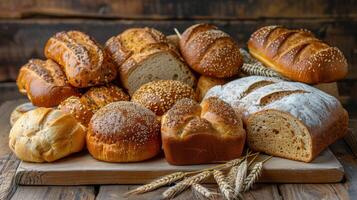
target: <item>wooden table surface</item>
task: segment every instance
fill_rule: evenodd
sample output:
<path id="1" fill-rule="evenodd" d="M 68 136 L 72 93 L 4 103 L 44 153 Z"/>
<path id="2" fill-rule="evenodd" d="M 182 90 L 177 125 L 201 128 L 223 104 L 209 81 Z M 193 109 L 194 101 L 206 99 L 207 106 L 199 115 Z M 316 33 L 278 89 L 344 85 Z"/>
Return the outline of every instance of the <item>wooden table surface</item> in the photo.
<path id="1" fill-rule="evenodd" d="M 329 147 L 343 165 L 345 172 L 345 179 L 342 183 L 330 184 L 258 184 L 254 186 L 254 189 L 244 194 L 245 199 L 264 199 L 268 200 L 273 199 L 357 199 L 357 119 L 350 119 L 350 132 L 345 138 L 338 141 Z M 8 147 L 8 134 L 0 134 L 0 199 L 36 199 L 40 200 L 45 199 L 49 199 L 53 200 L 58 199 L 126 199 L 123 194 L 130 189 L 137 187 L 136 185 L 100 185 L 78 186 L 24 186 L 16 185 L 13 179 L 16 169 L 20 162 L 11 152 Z M 0 106 L 1 113 L 0 118 L 0 129 L 9 129 L 9 123 L 1 124 L 2 123 L 8 121 L 9 115 L 14 107 L 20 103 L 25 101 L 23 98 L 19 100 L 15 100 L 3 102 Z M 153 192 L 139 196 L 132 196 L 128 199 L 160 199 L 161 194 L 165 188 L 162 188 Z M 175 199 L 194 199 L 193 195 L 190 191 L 186 191 Z M 213 189 L 217 189 L 212 185 L 207 185 Z M 3 117 L 7 120 L 1 120 Z"/>

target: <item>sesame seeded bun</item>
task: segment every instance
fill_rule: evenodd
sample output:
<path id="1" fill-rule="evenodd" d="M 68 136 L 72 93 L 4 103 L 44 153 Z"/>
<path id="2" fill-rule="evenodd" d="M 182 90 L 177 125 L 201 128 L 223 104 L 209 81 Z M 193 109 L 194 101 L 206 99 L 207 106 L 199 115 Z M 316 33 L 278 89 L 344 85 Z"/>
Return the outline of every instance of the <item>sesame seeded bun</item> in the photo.
<path id="1" fill-rule="evenodd" d="M 341 51 L 335 47 L 332 47 L 318 39 L 309 31 L 305 30 L 293 30 L 278 26 L 267 26 L 259 29 L 252 34 L 248 42 L 248 48 L 252 56 L 253 56 L 268 67 L 280 73 L 291 80 L 312 84 L 332 82 L 342 79 L 347 75 L 348 69 L 346 59 Z"/>
<path id="2" fill-rule="evenodd" d="M 246 135 L 241 117 L 236 113 L 230 105 L 215 97 L 211 97 L 204 100 L 200 104 L 190 99 L 182 99 L 175 104 L 162 118 L 161 125 L 161 132 L 163 147 L 166 159 L 170 164 L 177 165 L 185 165 L 196 164 L 213 163 L 219 161 L 224 161 L 234 159 L 240 157 L 244 147 Z"/>
<path id="3" fill-rule="evenodd" d="M 136 162 L 146 160 L 153 157 L 159 153 L 161 148 L 160 131 L 160 126 L 154 113 L 139 104 L 132 102 L 119 101 L 117 102 L 111 103 L 100 109 L 94 114 L 89 124 L 87 136 L 87 147 L 91 155 L 95 158 L 99 160 L 111 162 Z"/>
<path id="4" fill-rule="evenodd" d="M 181 54 L 192 69 L 203 75 L 219 78 L 227 78 L 238 74 L 243 63 L 243 58 L 235 41 L 230 36 L 213 25 L 205 24 L 198 24 L 190 27 L 183 33 L 179 43 Z"/>
<path id="5" fill-rule="evenodd" d="M 194 91 L 191 87 L 184 83 L 179 81 L 171 80 L 158 80 L 160 81 L 155 81 L 145 84 L 138 89 L 133 95 L 131 100 L 138 103 L 151 110 L 158 116 L 162 116 L 166 112 L 179 100 L 185 98 L 195 99 L 195 95 Z"/>

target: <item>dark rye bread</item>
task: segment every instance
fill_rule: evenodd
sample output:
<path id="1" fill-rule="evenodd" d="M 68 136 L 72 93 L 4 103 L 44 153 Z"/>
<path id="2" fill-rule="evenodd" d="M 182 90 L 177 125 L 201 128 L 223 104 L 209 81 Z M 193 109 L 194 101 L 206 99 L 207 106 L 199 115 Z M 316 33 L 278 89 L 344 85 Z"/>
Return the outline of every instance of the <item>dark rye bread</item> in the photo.
<path id="1" fill-rule="evenodd" d="M 120 34 L 109 39 L 106 43 L 106 49 L 111 55 L 116 63 L 119 67 L 120 79 L 123 85 L 128 91 L 131 96 L 142 84 L 144 84 L 156 80 L 179 80 L 193 87 L 195 83 L 195 78 L 194 76 L 181 57 L 175 46 L 167 40 L 166 36 L 157 30 L 150 28 L 133 28 L 127 30 Z"/>
<path id="2" fill-rule="evenodd" d="M 132 102 L 119 101 L 119 102 L 110 103 L 96 112 L 91 119 L 88 130 L 87 139 L 87 147 L 91 155 L 96 159 L 111 162 L 133 162 L 142 161 L 153 157 L 158 154 L 161 148 L 160 131 L 160 126 L 154 113 L 139 104 Z"/>
<path id="3" fill-rule="evenodd" d="M 203 75 L 219 78 L 227 78 L 238 74 L 243 63 L 243 58 L 235 41 L 227 34 L 212 25 L 206 24 L 198 24 L 190 27 L 182 34 L 179 45 L 180 45 L 181 54 L 192 69 Z"/>
<path id="4" fill-rule="evenodd" d="M 44 52 L 46 57 L 55 61 L 62 66 L 69 81 L 73 86 L 81 88 L 105 84 L 110 82 L 116 78 L 117 70 L 113 61 L 106 51 L 91 37 L 79 31 L 64 31 L 56 34 L 47 41 Z"/>
<path id="5" fill-rule="evenodd" d="M 348 71 L 346 59 L 341 51 L 337 47 L 332 47 L 316 38 L 310 31 L 304 30 L 293 30 L 278 26 L 267 26 L 259 29 L 253 33 L 248 42 L 248 48 L 253 57 L 254 57 L 270 68 L 278 72 L 284 76 L 292 80 L 306 83 L 313 84 L 337 81 L 345 77 Z"/>
<path id="6" fill-rule="evenodd" d="M 17 79 L 17 85 L 21 93 L 26 94 L 33 105 L 41 107 L 52 107 L 56 106 L 65 99 L 71 96 L 78 96 L 79 94 L 76 88 L 75 88 L 69 84 L 65 75 L 61 68 L 58 64 L 53 61 L 49 59 L 44 61 L 39 59 L 31 59 L 28 63 L 21 67 Z"/>
<path id="7" fill-rule="evenodd" d="M 190 99 L 183 99 L 177 102 L 163 117 L 161 123 L 161 133 L 164 151 L 166 159 L 170 164 L 178 165 L 201 164 L 234 159 L 240 156 L 244 147 L 246 134 L 240 117 L 227 103 L 217 98 L 213 97 L 205 100 L 200 104 Z"/>

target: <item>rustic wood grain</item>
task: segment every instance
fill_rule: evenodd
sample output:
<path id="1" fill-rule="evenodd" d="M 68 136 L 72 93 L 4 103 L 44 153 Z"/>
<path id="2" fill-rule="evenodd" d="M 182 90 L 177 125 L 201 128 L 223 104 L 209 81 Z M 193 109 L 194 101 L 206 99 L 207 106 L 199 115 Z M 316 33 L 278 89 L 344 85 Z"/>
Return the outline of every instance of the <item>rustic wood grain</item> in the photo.
<path id="1" fill-rule="evenodd" d="M 5 18 L 16 18 L 36 16 L 77 17 L 114 18 L 137 19 L 146 19 L 148 18 L 155 19 L 247 19 L 276 17 L 285 18 L 308 18 L 355 17 L 357 8 L 355 1 L 351 0 L 342 2 L 337 0 L 300 0 L 302 1 L 288 0 L 283 1 L 275 0 L 268 1 L 260 0 L 253 1 L 247 0 L 227 0 L 223 1 L 205 0 L 173 0 L 169 1 L 157 0 L 89 0 L 85 1 L 75 0 L 68 0 L 64 1 L 58 0 L 29 0 L 25 1 L 15 0 L 2 0 L 0 6 L 0 17 Z"/>
<path id="2" fill-rule="evenodd" d="M 346 135 L 345 140 L 345 141 L 348 145 L 355 157 L 357 157 L 357 120 L 355 119 L 351 119 L 349 123 L 349 126 L 351 129 L 350 133 Z"/>
<path id="3" fill-rule="evenodd" d="M 283 199 L 290 200 L 292 199 L 297 200 L 306 200 L 304 199 L 313 200 L 322 200 L 320 199 L 329 200 L 337 200 L 335 199 L 344 200 L 348 200 L 349 198 L 347 190 L 343 186 L 342 184 L 282 184 L 284 185 L 279 185 L 279 189 Z"/>
<path id="4" fill-rule="evenodd" d="M 140 195 L 125 196 L 124 194 L 133 189 L 139 186 L 137 185 L 112 185 L 108 186 L 101 186 L 98 194 L 96 200 L 108 200 L 129 199 L 127 200 L 135 199 L 139 200 L 150 199 L 158 199 L 162 198 L 161 195 L 168 187 L 164 187 L 151 192 Z M 253 189 L 243 194 L 245 200 L 251 200 L 260 199 L 271 200 L 277 200 L 282 199 L 275 184 L 256 184 Z M 193 193 L 190 189 L 186 190 L 186 191 L 174 198 L 175 200 L 179 200 L 192 199 L 192 200 L 199 199 Z M 204 185 L 213 192 L 217 192 L 217 186 L 212 184 Z M 217 196 L 216 200 L 223 200 L 222 196 Z"/>
<path id="5" fill-rule="evenodd" d="M 14 154 L 11 153 L 7 155 L 0 158 L 0 199 L 7 199 L 12 196 L 13 193 L 16 189 L 16 183 L 14 179 L 16 171 L 17 168 L 20 162 L 16 157 Z"/>
<path id="6" fill-rule="evenodd" d="M 35 186 L 19 186 L 14 194 L 11 199 L 14 200 L 31 200 L 29 199 L 38 200 L 91 200 L 95 200 L 95 193 L 94 186 L 43 186 L 39 187 Z"/>
<path id="7" fill-rule="evenodd" d="M 245 47 L 248 40 L 251 34 L 260 27 L 267 25 L 278 24 L 285 25 L 292 28 L 306 28 L 314 32 L 320 38 L 334 46 L 339 47 L 344 53 L 350 65 L 348 79 L 352 79 L 357 78 L 357 58 L 356 41 L 357 29 L 351 28 L 357 26 L 357 20 L 337 20 L 339 21 L 325 19 L 317 20 L 279 20 L 275 19 L 265 20 L 239 20 L 227 21 L 217 20 L 213 21 L 205 20 L 198 20 L 194 21 L 188 20 L 173 21 L 133 20 L 91 20 L 69 19 L 53 19 L 49 20 L 43 19 L 30 19 L 28 20 L 4 20 L 0 21 L 0 70 L 1 72 L 0 81 L 15 81 L 17 74 L 17 70 L 31 58 L 43 58 L 43 48 L 49 37 L 60 31 L 74 29 L 83 31 L 97 39 L 100 43 L 104 44 L 106 40 L 128 28 L 133 27 L 143 27 L 147 26 L 156 28 L 167 34 L 174 34 L 173 28 L 177 28 L 182 32 L 188 27 L 194 24 L 203 22 L 216 24 L 220 28 L 234 37 L 240 47 Z"/>

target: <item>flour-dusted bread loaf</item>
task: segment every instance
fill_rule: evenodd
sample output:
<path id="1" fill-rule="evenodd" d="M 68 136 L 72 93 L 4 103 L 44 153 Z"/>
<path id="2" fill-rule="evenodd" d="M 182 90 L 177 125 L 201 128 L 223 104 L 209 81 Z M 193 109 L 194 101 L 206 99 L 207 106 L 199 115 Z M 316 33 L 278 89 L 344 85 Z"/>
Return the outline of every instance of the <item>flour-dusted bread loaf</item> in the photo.
<path id="1" fill-rule="evenodd" d="M 120 78 L 123 85 L 128 91 L 131 96 L 142 84 L 144 84 L 156 80 L 176 80 L 181 81 L 193 87 L 195 83 L 195 77 L 183 60 L 175 47 L 167 40 L 166 36 L 157 30 L 150 28 L 133 28 L 127 30 L 120 34 L 109 39 L 106 43 L 106 49 L 111 55 L 118 66 L 119 66 Z"/>
<path id="2" fill-rule="evenodd" d="M 76 88 L 69 84 L 65 75 L 63 71 L 59 65 L 53 61 L 49 59 L 44 61 L 39 59 L 31 59 L 28 63 L 21 67 L 17 79 L 17 84 L 20 92 L 26 94 L 33 105 L 37 106 L 46 107 L 53 107 L 58 105 L 62 101 L 68 97 L 73 96 L 78 96 L 79 94 Z"/>
<path id="3" fill-rule="evenodd" d="M 259 29 L 253 33 L 248 42 L 248 48 L 250 53 L 256 58 L 270 68 L 280 73 L 284 76 L 292 80 L 312 84 L 336 81 L 345 77 L 348 71 L 346 59 L 341 51 L 337 47 L 332 47 L 318 39 L 309 31 L 305 30 L 293 30 L 278 26 L 267 26 Z"/>
<path id="4" fill-rule="evenodd" d="M 69 83 L 76 87 L 83 88 L 108 83 L 115 79 L 117 74 L 117 69 L 110 56 L 93 38 L 79 31 L 64 31 L 56 34 L 47 41 L 44 52 L 46 57 L 55 61 L 63 67 Z"/>
<path id="5" fill-rule="evenodd" d="M 236 113 L 230 105 L 215 97 L 205 99 L 200 105 L 191 99 L 180 99 L 163 117 L 161 123 L 161 132 L 163 147 L 166 159 L 170 164 L 177 165 L 184 165 L 210 163 L 220 161 L 224 161 L 238 158 L 241 154 L 244 147 L 246 136 L 241 117 Z"/>
<path id="6" fill-rule="evenodd" d="M 69 114 L 66 114 L 58 110 L 50 108 L 44 108 L 40 107 L 30 111 L 24 114 L 16 121 L 9 134 L 9 147 L 19 159 L 31 162 L 52 162 L 73 153 L 81 151 L 84 148 L 85 144 L 86 129 Z"/>
<path id="7" fill-rule="evenodd" d="M 243 115 L 246 123 L 249 147 L 253 150 L 265 152 L 265 153 L 290 159 L 308 162 L 312 161 L 318 154 L 338 139 L 345 135 L 348 127 L 348 114 L 337 99 L 313 87 L 302 83 L 282 81 L 282 80 L 257 76 L 251 76 L 233 81 L 221 86 L 215 86 L 206 94 L 205 98 L 213 97 L 218 97 L 232 105 L 235 110 Z"/>
<path id="8" fill-rule="evenodd" d="M 235 41 L 226 33 L 220 30 L 215 26 L 207 24 L 198 24 L 190 27 L 183 33 L 179 43 L 181 52 L 182 55 L 191 68 L 197 72 L 203 75 L 219 78 L 227 78 L 238 74 L 243 63 L 243 58 Z"/>

